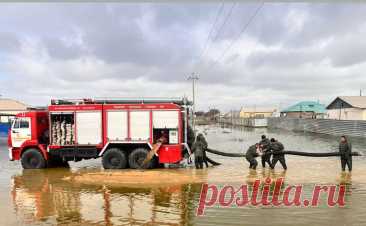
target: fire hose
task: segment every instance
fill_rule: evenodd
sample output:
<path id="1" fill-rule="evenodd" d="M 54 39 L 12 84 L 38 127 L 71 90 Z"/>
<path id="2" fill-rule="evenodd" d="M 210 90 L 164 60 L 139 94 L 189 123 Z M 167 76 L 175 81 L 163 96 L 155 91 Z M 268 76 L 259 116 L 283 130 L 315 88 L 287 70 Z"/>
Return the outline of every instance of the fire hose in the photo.
<path id="1" fill-rule="evenodd" d="M 278 154 L 284 154 L 301 156 L 312 157 L 326 157 L 337 156 L 341 156 L 342 154 L 338 152 L 333 152 L 317 153 L 311 152 L 291 151 L 283 151 Z M 209 148 L 207 148 L 206 151 L 213 154 L 229 157 L 245 157 L 245 154 L 235 153 L 229 153 L 223 152 Z M 351 155 L 354 156 L 360 156 L 362 155 L 358 152 L 352 152 Z M 267 155 L 274 154 L 273 152 L 269 152 L 262 155 Z"/>
<path id="2" fill-rule="evenodd" d="M 211 159 L 206 156 L 205 155 L 205 159 L 208 160 L 206 161 L 215 166 L 220 165 L 222 164 L 220 163 L 219 163 Z"/>

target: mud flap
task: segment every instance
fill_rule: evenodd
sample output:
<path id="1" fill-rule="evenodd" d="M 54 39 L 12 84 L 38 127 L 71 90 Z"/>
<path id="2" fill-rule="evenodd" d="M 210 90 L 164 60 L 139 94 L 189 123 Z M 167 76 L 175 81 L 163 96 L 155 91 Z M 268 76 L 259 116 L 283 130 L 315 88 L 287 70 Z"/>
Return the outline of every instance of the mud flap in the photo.
<path id="1" fill-rule="evenodd" d="M 142 164 L 142 167 L 146 165 L 153 159 L 154 155 L 158 156 L 158 153 L 157 153 L 160 148 L 162 144 L 163 143 L 158 143 L 154 144 L 152 148 L 148 153 L 145 159 Z"/>

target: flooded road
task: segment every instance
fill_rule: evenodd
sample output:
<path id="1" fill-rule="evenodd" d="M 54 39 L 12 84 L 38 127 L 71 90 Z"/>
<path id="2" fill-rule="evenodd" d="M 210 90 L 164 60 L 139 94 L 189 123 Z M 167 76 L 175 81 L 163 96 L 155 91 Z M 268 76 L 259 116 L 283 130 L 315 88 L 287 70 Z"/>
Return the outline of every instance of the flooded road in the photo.
<path id="1" fill-rule="evenodd" d="M 362 152 L 364 156 L 354 158 L 354 173 L 341 173 L 339 159 L 335 157 L 317 158 L 290 156 L 286 158 L 289 169 L 284 173 L 279 164 L 274 171 L 258 167 L 257 171 L 249 171 L 247 162 L 243 159 L 209 155 L 213 159 L 223 165 L 201 170 L 189 169 L 160 169 L 141 171 L 135 170 L 115 171 L 104 171 L 101 166 L 100 159 L 72 163 L 70 169 L 22 170 L 19 162 L 10 162 L 7 157 L 6 140 L 0 138 L 0 214 L 1 212 L 0 225 L 296 225 L 366 225 L 364 214 L 366 210 L 366 164 L 365 139 L 351 139 L 354 151 Z M 207 208 L 204 216 L 199 217 L 195 215 L 202 183 L 229 184 L 250 184 L 257 178 L 263 180 L 268 177 L 274 178 L 283 177 L 287 185 L 303 184 L 306 194 L 311 194 L 314 184 L 347 184 L 346 207 L 328 207 L 324 205 L 306 208 L 294 207 L 259 207 L 247 206 L 239 208 L 221 208 L 215 207 Z M 291 150 L 318 152 L 336 151 L 338 146 L 338 137 L 305 133 L 296 133 L 280 130 L 232 128 L 224 129 L 218 126 L 203 128 L 210 147 L 227 152 L 243 152 L 252 144 L 258 141 L 262 134 L 277 138 L 284 143 L 286 149 Z M 110 182 L 115 177 L 118 183 Z M 87 180 L 83 175 L 88 175 Z"/>

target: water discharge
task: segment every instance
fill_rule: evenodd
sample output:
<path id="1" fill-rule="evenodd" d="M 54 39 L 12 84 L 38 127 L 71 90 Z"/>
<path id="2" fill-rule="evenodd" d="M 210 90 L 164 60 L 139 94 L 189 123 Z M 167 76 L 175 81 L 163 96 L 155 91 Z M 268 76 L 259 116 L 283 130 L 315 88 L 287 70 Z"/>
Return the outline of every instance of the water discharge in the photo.
<path id="1" fill-rule="evenodd" d="M 8 162 L 5 140 L 1 140 L 0 165 L 0 210 L 2 214 L 0 225 L 143 225 L 292 225 L 328 225 L 366 225 L 364 214 L 366 210 L 366 181 L 365 140 L 352 138 L 353 150 L 361 152 L 364 156 L 354 158 L 354 173 L 341 173 L 339 159 L 335 157 L 318 158 L 291 156 L 286 157 L 288 169 L 285 173 L 278 164 L 274 171 L 258 166 L 257 171 L 249 170 L 247 162 L 241 158 L 230 158 L 208 154 L 212 158 L 223 165 L 201 170 L 191 168 L 177 169 L 132 170 L 117 171 L 103 170 L 99 159 L 72 163 L 70 169 L 22 170 L 19 162 Z M 303 184 L 306 194 L 311 194 L 314 184 L 346 184 L 348 191 L 346 195 L 346 206 L 342 208 L 336 207 L 330 208 L 325 205 L 311 208 L 287 207 L 258 207 L 248 206 L 240 208 L 207 208 L 204 216 L 200 217 L 195 216 L 202 183 L 229 184 L 250 184 L 257 179 L 264 181 L 268 176 L 274 179 L 283 176 L 287 185 Z M 220 150 L 234 153 L 243 152 L 252 144 L 258 141 L 262 134 L 277 138 L 290 150 L 318 152 L 337 151 L 338 137 L 305 133 L 297 133 L 280 130 L 229 128 L 224 129 L 217 126 L 199 128 L 205 132 L 210 147 Z"/>

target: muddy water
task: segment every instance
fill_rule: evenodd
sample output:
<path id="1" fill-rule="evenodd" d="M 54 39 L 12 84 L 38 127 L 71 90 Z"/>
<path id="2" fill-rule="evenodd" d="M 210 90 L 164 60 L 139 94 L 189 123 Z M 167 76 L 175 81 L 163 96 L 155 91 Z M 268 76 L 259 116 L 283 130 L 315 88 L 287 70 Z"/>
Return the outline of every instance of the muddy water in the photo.
<path id="1" fill-rule="evenodd" d="M 161 169 L 145 171 L 128 170 L 122 171 L 103 171 L 99 159 L 70 164 L 71 169 L 22 170 L 18 162 L 8 162 L 5 141 L 0 139 L 0 225 L 225 225 L 366 225 L 364 214 L 366 210 L 366 157 L 354 157 L 354 173 L 341 174 L 338 158 L 333 157 L 325 158 L 315 158 L 292 156 L 287 157 L 288 171 L 284 172 L 279 165 L 274 172 L 260 167 L 255 171 L 249 171 L 245 159 L 224 157 L 209 155 L 223 165 L 201 170 L 189 169 Z M 250 184 L 257 178 L 263 180 L 268 177 L 275 178 L 284 177 L 287 185 L 303 184 L 306 195 L 311 194 L 313 186 L 317 184 L 347 184 L 346 206 L 330 208 L 325 205 L 310 208 L 288 207 L 256 207 L 250 206 L 239 208 L 207 208 L 203 217 L 195 216 L 202 183 L 231 184 Z M 284 143 L 287 149 L 317 152 L 326 152 L 337 149 L 337 137 L 303 133 L 294 133 L 280 130 L 268 131 L 264 129 L 223 129 L 219 127 L 210 127 L 205 130 L 210 146 L 220 150 L 235 152 L 242 152 L 251 144 L 257 141 L 263 132 L 270 137 L 276 137 Z M 366 141 L 362 139 L 352 139 L 353 149 L 364 153 Z"/>

